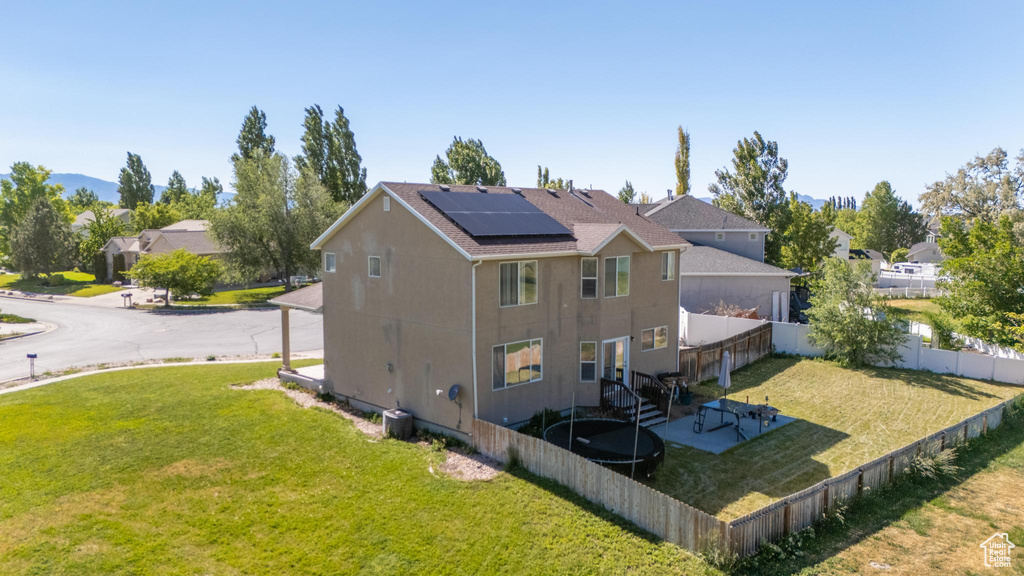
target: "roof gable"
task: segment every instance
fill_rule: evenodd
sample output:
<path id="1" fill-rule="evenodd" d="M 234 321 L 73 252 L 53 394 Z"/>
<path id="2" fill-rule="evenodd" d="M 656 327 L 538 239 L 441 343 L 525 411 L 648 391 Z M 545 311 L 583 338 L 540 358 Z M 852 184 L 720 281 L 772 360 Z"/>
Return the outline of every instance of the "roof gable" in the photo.
<path id="1" fill-rule="evenodd" d="M 746 218 L 689 195 L 683 195 L 669 201 L 647 206 L 645 216 L 649 219 L 673 231 L 724 230 L 769 232 L 766 227 Z"/>

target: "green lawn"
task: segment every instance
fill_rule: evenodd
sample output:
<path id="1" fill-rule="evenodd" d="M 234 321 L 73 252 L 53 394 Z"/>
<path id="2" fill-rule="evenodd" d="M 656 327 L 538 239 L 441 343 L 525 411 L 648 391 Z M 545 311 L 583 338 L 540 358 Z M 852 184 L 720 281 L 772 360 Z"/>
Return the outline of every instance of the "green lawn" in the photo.
<path id="1" fill-rule="evenodd" d="M 0 312 L 0 323 L 17 324 L 31 323 L 36 321 L 34 319 L 22 317 L 14 314 L 7 314 Z"/>
<path id="2" fill-rule="evenodd" d="M 346 420 L 326 411 L 303 409 L 279 392 L 231 390 L 230 386 L 273 375 L 273 363 L 158 368 L 95 375 L 0 397 L 0 573 L 9 574 L 610 574 L 704 574 L 716 572 L 673 545 L 660 542 L 556 485 L 519 472 L 502 474 L 488 482 L 467 483 L 433 473 L 442 454 L 422 445 L 391 440 L 371 441 Z"/>
<path id="3" fill-rule="evenodd" d="M 219 291 L 208 297 L 197 298 L 176 302 L 182 305 L 217 305 L 240 304 L 257 304 L 265 302 L 284 293 L 284 286 L 273 286 L 269 287 L 265 287 L 235 290 Z"/>
<path id="4" fill-rule="evenodd" d="M 931 299 L 919 298 L 917 299 L 894 299 L 888 300 L 888 304 L 896 310 L 902 313 L 910 320 L 926 324 L 930 324 L 926 314 L 943 314 L 942 309 Z"/>
<path id="5" fill-rule="evenodd" d="M 79 297 L 89 297 L 118 291 L 122 289 L 106 283 L 97 283 L 94 275 L 86 273 L 68 271 L 59 273 L 65 277 L 65 283 L 58 286 L 43 286 L 41 278 L 23 279 L 17 274 L 0 274 L 0 289 L 7 289 L 40 294 L 65 295 Z"/>
<path id="6" fill-rule="evenodd" d="M 734 373 L 730 397 L 760 401 L 767 395 L 771 404 L 799 420 L 716 456 L 686 447 L 670 448 L 652 484 L 655 488 L 726 520 L 739 517 L 781 498 L 860 465 L 953 424 L 1024 391 L 1019 387 L 924 372 L 887 369 L 849 370 L 819 359 L 767 358 Z M 712 397 L 720 396 L 720 388 L 710 383 L 698 387 L 697 393 Z"/>

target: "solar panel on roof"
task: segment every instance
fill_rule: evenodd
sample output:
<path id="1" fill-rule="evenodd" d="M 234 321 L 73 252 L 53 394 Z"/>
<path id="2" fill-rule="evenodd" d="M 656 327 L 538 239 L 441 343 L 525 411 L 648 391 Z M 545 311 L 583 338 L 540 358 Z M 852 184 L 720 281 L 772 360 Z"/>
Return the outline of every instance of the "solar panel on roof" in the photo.
<path id="1" fill-rule="evenodd" d="M 570 235 L 571 231 L 522 197 L 514 194 L 459 193 L 432 191 L 420 191 L 421 196 L 474 237 L 499 236 L 527 236 Z"/>

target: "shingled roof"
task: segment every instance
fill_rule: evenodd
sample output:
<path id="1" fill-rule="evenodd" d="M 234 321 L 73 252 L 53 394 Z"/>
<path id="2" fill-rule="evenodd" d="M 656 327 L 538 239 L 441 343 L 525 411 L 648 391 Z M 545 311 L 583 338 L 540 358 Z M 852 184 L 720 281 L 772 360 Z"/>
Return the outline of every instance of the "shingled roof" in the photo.
<path id="1" fill-rule="evenodd" d="M 269 300 L 270 304 L 291 308 L 315 312 L 321 312 L 323 305 L 323 286 L 322 281 L 309 286 L 287 293 Z"/>
<path id="2" fill-rule="evenodd" d="M 212 237 L 210 233 L 206 231 L 184 230 L 168 230 L 164 229 L 159 231 L 160 235 L 169 243 L 173 250 L 184 249 L 194 254 L 201 255 L 219 254 L 224 251 L 216 242 Z"/>
<path id="3" fill-rule="evenodd" d="M 626 234 L 648 250 L 675 248 L 689 245 L 666 228 L 637 214 L 637 210 L 603 191 L 577 189 L 573 191 L 490 186 L 482 188 L 468 185 L 456 185 L 446 186 L 449 193 L 497 194 L 518 194 L 571 231 L 572 235 L 546 236 L 474 237 L 458 226 L 443 213 L 421 197 L 420 191 L 443 191 L 440 186 L 432 184 L 381 182 L 313 243 L 312 247 L 317 249 L 361 209 L 368 200 L 378 193 L 387 193 L 418 215 L 423 221 L 468 258 L 501 257 L 520 254 L 529 255 L 594 253 L 619 234 Z"/>
<path id="4" fill-rule="evenodd" d="M 792 277 L 796 273 L 709 246 L 692 246 L 683 251 L 680 257 L 680 264 L 679 268 L 681 276 L 769 276 Z"/>
<path id="5" fill-rule="evenodd" d="M 748 219 L 689 195 L 683 195 L 669 201 L 648 205 L 640 211 L 647 218 L 673 231 L 722 230 L 769 231 L 766 227 Z"/>

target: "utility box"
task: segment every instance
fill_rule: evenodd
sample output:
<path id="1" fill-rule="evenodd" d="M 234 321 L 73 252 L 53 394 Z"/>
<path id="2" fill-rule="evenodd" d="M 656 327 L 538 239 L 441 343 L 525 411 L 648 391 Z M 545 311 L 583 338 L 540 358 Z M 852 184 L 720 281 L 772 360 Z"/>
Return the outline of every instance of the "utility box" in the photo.
<path id="1" fill-rule="evenodd" d="M 391 409 L 383 412 L 383 433 L 385 437 L 393 437 L 401 440 L 405 440 L 412 436 L 413 428 L 413 418 L 411 413 L 401 409 Z"/>

